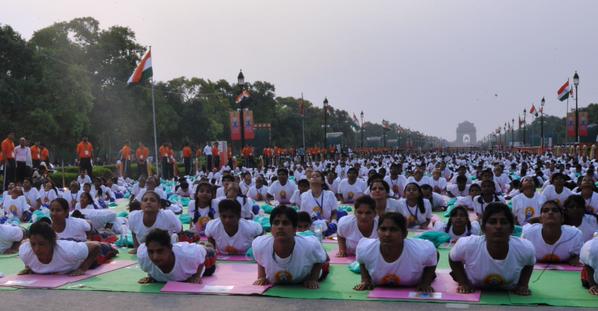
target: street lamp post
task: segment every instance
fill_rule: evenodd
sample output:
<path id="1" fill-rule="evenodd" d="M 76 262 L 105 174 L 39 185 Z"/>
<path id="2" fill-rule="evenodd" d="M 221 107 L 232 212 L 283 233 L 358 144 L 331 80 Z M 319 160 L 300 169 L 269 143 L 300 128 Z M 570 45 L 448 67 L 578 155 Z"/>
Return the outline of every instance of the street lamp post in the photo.
<path id="1" fill-rule="evenodd" d="M 324 118 L 324 130 L 323 145 L 326 149 L 327 145 L 327 113 L 328 101 L 326 96 L 323 102 Z"/>
<path id="2" fill-rule="evenodd" d="M 574 84 L 575 88 L 575 123 L 576 141 L 578 145 L 580 143 L 579 128 L 579 120 L 578 105 L 578 101 L 579 93 L 578 95 L 579 76 L 575 70 L 575 73 L 573 79 Z"/>
<path id="3" fill-rule="evenodd" d="M 244 112 L 244 104 L 245 100 L 242 93 L 244 88 L 244 76 L 241 69 L 238 75 L 238 79 L 239 93 L 241 97 L 241 99 L 239 103 L 240 107 L 240 112 L 239 117 L 241 128 L 240 127 L 241 137 L 241 149 L 242 151 L 245 146 L 245 133 Z"/>
<path id="4" fill-rule="evenodd" d="M 361 148 L 365 147 L 364 146 L 364 120 L 363 122 L 364 117 L 364 113 L 362 110 L 360 114 L 361 118 Z"/>
<path id="5" fill-rule="evenodd" d="M 541 147 L 542 153 L 544 150 L 545 139 L 544 134 L 544 123 L 543 108 L 545 104 L 545 98 L 543 97 L 541 101 L 540 115 L 541 119 L 541 140 L 542 138 Z"/>
<path id="6" fill-rule="evenodd" d="M 523 146 L 526 146 L 526 115 L 527 111 L 524 107 L 523 113 L 524 111 L 523 130 Z"/>
<path id="7" fill-rule="evenodd" d="M 514 118 L 512 119 L 511 134 L 511 148 L 515 147 L 514 146 Z"/>
<path id="8" fill-rule="evenodd" d="M 383 118 L 382 124 L 383 122 L 383 146 L 385 149 L 387 145 L 386 140 L 386 122 Z"/>
<path id="9" fill-rule="evenodd" d="M 507 145 L 507 122 L 505 122 L 504 125 L 503 130 L 504 128 L 504 140 L 503 149 L 506 149 Z"/>

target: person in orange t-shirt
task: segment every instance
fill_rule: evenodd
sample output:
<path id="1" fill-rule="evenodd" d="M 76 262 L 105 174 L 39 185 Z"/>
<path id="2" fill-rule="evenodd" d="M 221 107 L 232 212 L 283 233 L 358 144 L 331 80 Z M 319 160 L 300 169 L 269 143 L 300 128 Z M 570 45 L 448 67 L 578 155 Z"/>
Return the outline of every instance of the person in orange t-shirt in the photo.
<path id="1" fill-rule="evenodd" d="M 121 172 L 121 176 L 126 177 L 124 178 L 128 177 L 129 169 L 131 158 L 131 152 L 130 143 L 126 141 L 124 145 L 119 152 L 120 154 L 120 158 L 122 171 Z"/>
<path id="2" fill-rule="evenodd" d="M 200 166 L 201 162 L 201 158 L 203 155 L 201 146 L 197 144 L 194 144 L 193 146 L 195 150 L 195 162 L 194 160 L 195 166 L 195 171 L 196 173 L 203 169 Z"/>
<path id="3" fill-rule="evenodd" d="M 138 147 L 136 150 L 136 154 L 135 155 L 137 162 L 138 174 L 139 176 L 148 174 L 147 169 L 147 160 L 149 156 L 149 149 L 141 142 L 139 142 Z"/>
<path id="4" fill-rule="evenodd" d="M 15 132 L 10 132 L 7 137 L 7 138 L 2 141 L 1 145 L 1 149 L 3 158 L 4 170 L 4 174 L 3 183 L 4 181 L 3 189 L 7 191 L 8 186 L 11 182 L 15 182 L 16 178 L 16 170 L 15 151 L 14 153 L 15 145 L 14 146 Z"/>
<path id="5" fill-rule="evenodd" d="M 85 170 L 88 176 L 93 180 L 92 169 L 92 163 L 91 163 L 93 156 L 93 147 L 86 136 L 84 136 L 79 144 L 78 144 L 76 149 L 79 162 L 80 171 Z"/>
<path id="6" fill-rule="evenodd" d="M 37 169 L 39 166 L 41 162 L 41 147 L 39 146 L 39 142 L 34 142 L 32 146 L 30 148 L 32 160 L 32 164 L 34 169 Z"/>
<path id="7" fill-rule="evenodd" d="M 170 154 L 169 146 L 166 142 L 159 147 L 159 153 L 161 161 L 162 169 L 162 178 L 166 179 L 170 179 L 171 164 L 169 160 Z"/>
<path id="8" fill-rule="evenodd" d="M 190 176 L 192 172 L 192 159 L 193 153 L 192 149 L 189 144 L 189 143 L 186 142 L 182 150 L 184 166 L 185 170 L 185 175 Z"/>
<path id="9" fill-rule="evenodd" d="M 41 161 L 47 163 L 45 164 L 49 165 L 49 151 L 47 147 L 43 144 L 39 144 L 41 151 Z"/>

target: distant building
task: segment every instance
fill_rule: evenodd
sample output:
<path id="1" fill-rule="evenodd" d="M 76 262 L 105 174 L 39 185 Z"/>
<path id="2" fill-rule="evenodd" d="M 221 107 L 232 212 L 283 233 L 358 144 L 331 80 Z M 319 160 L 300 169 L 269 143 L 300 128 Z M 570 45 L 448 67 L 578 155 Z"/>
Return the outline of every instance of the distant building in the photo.
<path id="1" fill-rule="evenodd" d="M 476 129 L 473 123 L 468 121 L 464 121 L 457 126 L 456 133 L 456 141 L 451 144 L 455 147 L 465 147 L 476 146 L 477 144 Z"/>

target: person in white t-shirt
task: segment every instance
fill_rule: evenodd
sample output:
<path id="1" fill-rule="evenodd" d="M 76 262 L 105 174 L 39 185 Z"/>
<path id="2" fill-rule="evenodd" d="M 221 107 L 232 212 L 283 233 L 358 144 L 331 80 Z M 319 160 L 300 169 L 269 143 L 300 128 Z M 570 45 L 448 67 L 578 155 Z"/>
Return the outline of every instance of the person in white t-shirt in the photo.
<path id="1" fill-rule="evenodd" d="M 584 268 L 582 272 L 582 283 L 583 287 L 587 288 L 590 294 L 594 295 L 598 295 L 598 236 L 584 243 L 581 250 L 580 255 L 580 261 L 584 264 Z"/>
<path id="2" fill-rule="evenodd" d="M 263 230 L 259 223 L 249 220 L 241 218 L 241 207 L 238 201 L 229 199 L 223 199 L 218 204 L 218 208 L 219 218 L 214 219 L 209 221 L 206 226 L 205 233 L 211 243 L 219 253 L 226 255 L 243 255 L 249 249 L 254 238 L 262 234 Z"/>
<path id="3" fill-rule="evenodd" d="M 274 199 L 281 204 L 289 204 L 291 197 L 297 188 L 296 184 L 293 182 L 288 180 L 288 169 L 282 168 L 277 170 L 277 180 L 269 187 L 268 194 L 267 203 L 271 204 L 270 200 Z"/>
<path id="4" fill-rule="evenodd" d="M 423 184 L 421 187 L 422 194 L 425 200 L 429 201 L 432 206 L 432 210 L 435 211 L 442 211 L 446 210 L 447 205 L 443 196 L 433 191 L 433 189 L 431 185 L 427 184 Z"/>
<path id="5" fill-rule="evenodd" d="M 96 205 L 92 198 L 90 194 L 86 192 L 82 192 L 80 195 L 80 201 L 75 206 L 75 211 L 71 215 L 78 211 L 91 223 L 92 227 L 98 230 L 104 229 L 107 224 L 116 222 L 117 218 L 116 214 L 113 210 L 109 209 L 100 209 L 100 207 Z"/>
<path id="6" fill-rule="evenodd" d="M 438 254 L 432 242 L 421 239 L 407 239 L 407 228 L 406 219 L 399 213 L 390 212 L 380 217 L 377 231 L 378 239 L 362 238 L 357 245 L 356 258 L 360 265 L 361 282 L 353 288 L 357 290 L 365 290 L 372 289 L 376 286 L 415 287 L 416 291 L 425 292 L 433 292 L 434 290 L 431 285 L 435 277 L 435 272 L 438 260 Z"/>
<path id="7" fill-rule="evenodd" d="M 301 204 L 301 195 L 306 192 L 310 189 L 310 185 L 308 180 L 306 179 L 302 179 L 297 182 L 297 186 L 298 188 L 293 194 L 290 200 L 290 204 L 296 206 L 300 206 Z"/>
<path id="8" fill-rule="evenodd" d="M 188 205 L 188 213 L 191 218 L 190 230 L 197 235 L 205 235 L 205 230 L 206 226 L 209 221 L 218 217 L 217 204 L 217 200 L 214 199 L 215 191 L 214 186 L 207 182 L 203 181 L 197 185 L 195 192 L 194 200 L 191 200 Z"/>
<path id="9" fill-rule="evenodd" d="M 248 220 L 253 219 L 254 215 L 254 208 L 255 203 L 253 200 L 242 194 L 241 195 L 239 184 L 235 182 L 230 184 L 226 189 L 225 194 L 226 194 L 225 198 L 222 197 L 217 199 L 218 202 L 224 199 L 236 200 L 241 206 L 241 217 Z M 255 214 L 257 214 L 256 210 Z"/>
<path id="10" fill-rule="evenodd" d="M 101 254 L 100 243 L 96 242 L 80 242 L 61 240 L 57 240 L 56 234 L 51 227 L 45 217 L 31 225 L 29 232 L 30 235 L 29 240 L 22 243 L 19 249 L 19 256 L 25 265 L 25 269 L 19 272 L 19 275 L 30 274 L 68 274 L 71 276 L 76 276 L 84 274 L 92 265 L 96 264 L 97 257 Z"/>
<path id="11" fill-rule="evenodd" d="M 438 194 L 442 194 L 446 192 L 447 182 L 445 178 L 441 176 L 441 169 L 437 168 L 433 170 L 431 180 L 433 191 Z"/>
<path id="12" fill-rule="evenodd" d="M 535 251 L 533 246 L 529 241 L 511 236 L 515 225 L 515 219 L 509 207 L 502 203 L 491 203 L 486 208 L 482 217 L 482 230 L 485 235 L 478 236 L 474 235 L 460 238 L 450 251 L 449 258 L 449 263 L 452 270 L 451 275 L 458 284 L 457 293 L 469 293 L 481 288 L 511 290 L 518 295 L 530 295 L 531 291 L 528 286 L 535 262 Z"/>
<path id="13" fill-rule="evenodd" d="M 587 212 L 583 197 L 579 195 L 571 195 L 564 203 L 564 224 L 575 227 L 581 231 L 583 241 L 588 241 L 594 237 L 594 233 L 598 231 L 598 223 L 597 216 Z"/>
<path id="14" fill-rule="evenodd" d="M 366 183 L 362 180 L 357 178 L 357 170 L 352 166 L 347 172 L 347 178 L 343 179 L 340 183 L 338 189 L 338 198 L 344 203 L 352 203 L 358 198 L 363 195 L 366 188 Z"/>
<path id="15" fill-rule="evenodd" d="M 406 185 L 404 193 L 406 197 L 399 200 L 399 212 L 404 216 L 407 221 L 407 227 L 412 228 L 416 227 L 420 229 L 426 229 L 431 221 L 432 213 L 432 207 L 430 202 L 424 199 L 420 186 L 416 183 L 410 183 Z"/>
<path id="16" fill-rule="evenodd" d="M 240 191 L 243 195 L 247 196 L 250 188 L 254 186 L 254 183 L 250 172 L 245 172 L 240 176 L 242 177 L 240 182 L 239 183 Z"/>
<path id="17" fill-rule="evenodd" d="M 81 187 L 85 184 L 89 183 L 90 185 L 92 182 L 92 181 L 89 175 L 87 175 L 87 171 L 83 169 L 83 170 L 80 171 L 80 175 L 77 177 L 77 181 L 80 185 Z"/>
<path id="18" fill-rule="evenodd" d="M 338 193 L 338 188 L 341 180 L 337 176 L 336 172 L 334 170 L 330 169 L 326 174 L 326 183 L 330 191 L 331 190 L 334 194 Z"/>
<path id="19" fill-rule="evenodd" d="M 263 201 L 267 198 L 268 190 L 268 186 L 265 185 L 265 181 L 263 176 L 259 175 L 261 176 L 257 176 L 255 180 L 255 184 L 250 187 L 247 193 L 248 197 L 255 201 Z"/>
<path id="20" fill-rule="evenodd" d="M 329 260 L 325 250 L 315 236 L 302 236 L 296 235 L 298 218 L 297 213 L 294 209 L 283 205 L 273 209 L 270 218 L 272 236 L 261 236 L 255 239 L 252 244 L 253 253 L 258 266 L 257 271 L 257 279 L 253 285 L 282 284 L 300 284 L 309 289 L 319 289 L 319 283 L 325 279 L 329 270 Z"/>
<path id="21" fill-rule="evenodd" d="M 424 168 L 420 166 L 418 166 L 415 170 L 414 174 L 407 179 L 407 184 L 411 183 L 415 183 L 419 185 L 420 187 L 425 184 L 432 186 L 433 183 L 431 178 L 429 176 L 425 176 L 424 173 Z"/>
<path id="22" fill-rule="evenodd" d="M 172 236 L 181 232 L 182 230 L 182 225 L 179 219 L 172 211 L 163 209 L 161 204 L 160 195 L 153 191 L 147 190 L 141 199 L 141 210 L 131 212 L 128 217 L 129 228 L 132 234 L 134 245 L 134 249 L 128 252 L 132 254 L 136 254 L 138 246 L 145 241 L 145 237 L 152 229 L 156 228 L 168 231 Z"/>
<path id="23" fill-rule="evenodd" d="M 354 214 L 345 216 L 340 219 L 338 223 L 337 238 L 338 236 L 338 250 L 337 257 L 343 257 L 355 255 L 356 248 L 359 241 L 363 238 L 367 238 L 374 239 L 378 237 L 377 234 L 378 221 L 376 215 L 376 202 L 369 196 L 362 196 L 355 201 L 354 208 Z"/>
<path id="24" fill-rule="evenodd" d="M 499 202 L 506 203 L 503 197 L 496 194 L 495 189 L 495 182 L 491 180 L 485 180 L 481 182 L 480 190 L 481 188 L 480 194 L 474 197 L 472 202 L 473 204 L 473 210 L 476 214 L 479 220 L 483 214 L 485 207 L 489 204 L 493 202 Z"/>
<path id="25" fill-rule="evenodd" d="M 530 177 L 523 177 L 521 185 L 521 193 L 512 199 L 512 205 L 513 213 L 516 218 L 516 224 L 523 225 L 527 223 L 529 219 L 538 216 L 540 212 L 540 208 L 545 201 L 544 196 L 536 192 L 534 180 Z"/>
<path id="26" fill-rule="evenodd" d="M 69 209 L 68 202 L 62 198 L 57 198 L 50 203 L 50 215 L 52 222 L 52 228 L 56 233 L 59 240 L 68 240 L 80 242 L 86 242 L 88 234 L 91 230 L 91 224 L 84 219 L 69 217 Z"/>
<path id="27" fill-rule="evenodd" d="M 440 232 L 444 232 L 450 235 L 451 239 L 451 242 L 456 242 L 459 238 L 474 235 L 480 235 L 481 231 L 479 223 L 476 221 L 470 221 L 466 206 L 458 205 L 451 210 L 449 214 L 448 220 L 446 223 L 442 221 L 437 221 L 434 225 L 434 231 Z"/>
<path id="28" fill-rule="evenodd" d="M 403 192 L 404 188 L 407 183 L 407 179 L 402 173 L 402 166 L 398 163 L 393 163 L 390 167 L 390 175 L 384 177 L 384 181 L 389 185 L 390 189 L 393 193 L 393 198 L 397 199 L 403 196 Z"/>
<path id="29" fill-rule="evenodd" d="M 579 193 L 583 198 L 585 200 L 585 204 L 587 212 L 594 214 L 598 214 L 598 193 L 594 192 L 595 187 L 593 178 L 589 176 L 584 176 L 581 183 L 580 187 L 580 191 Z"/>
<path id="30" fill-rule="evenodd" d="M 28 205 L 31 207 L 31 210 L 36 210 L 41 207 L 41 202 L 38 189 L 32 186 L 32 182 L 30 178 L 26 177 L 23 182 L 23 188 L 22 190 L 25 197 Z"/>
<path id="31" fill-rule="evenodd" d="M 161 229 L 152 229 L 146 237 L 145 243 L 141 244 L 137 251 L 137 255 L 139 267 L 149 275 L 139 280 L 138 283 L 143 284 L 158 282 L 166 282 L 170 281 L 194 283 L 201 283 L 201 276 L 209 276 L 213 274 L 216 267 L 214 250 L 199 244 L 192 244 L 185 242 L 172 243 L 169 232 Z"/>
<path id="32" fill-rule="evenodd" d="M 543 203 L 540 215 L 540 223 L 530 224 L 523 225 L 522 237 L 533 244 L 537 261 L 541 262 L 556 263 L 565 262 L 574 266 L 579 265 L 579 254 L 584 241 L 580 230 L 574 227 L 563 225 L 563 212 L 556 201 L 550 200 Z"/>
<path id="33" fill-rule="evenodd" d="M 448 185 L 447 186 L 447 195 L 452 198 L 455 197 L 466 196 L 469 194 L 469 190 L 470 186 L 467 182 L 468 180 L 466 176 L 460 175 L 456 177 L 456 183 L 452 183 Z"/>
<path id="34" fill-rule="evenodd" d="M 19 226 L 8 224 L 0 224 L 0 254 L 12 254 L 17 252 L 22 240 L 27 237 L 26 230 Z"/>
<path id="35" fill-rule="evenodd" d="M 62 194 L 62 198 L 64 198 L 69 204 L 69 209 L 70 211 L 74 210 L 76 205 L 80 198 L 80 185 L 76 181 L 72 181 L 69 186 L 69 189 L 63 192 Z"/>
<path id="36" fill-rule="evenodd" d="M 564 202 L 572 193 L 569 189 L 565 187 L 565 176 L 561 173 L 557 173 L 552 174 L 550 181 L 551 184 L 545 187 L 544 191 L 542 193 L 546 201 L 551 200 L 555 201 L 559 207 L 562 207 Z"/>
<path id="37" fill-rule="evenodd" d="M 304 211 L 310 213 L 312 219 L 324 220 L 329 224 L 337 224 L 337 213 L 338 203 L 336 198 L 331 191 L 324 189 L 325 183 L 323 173 L 319 171 L 315 171 L 311 175 L 309 183 L 310 183 L 310 189 L 301 195 L 300 211 Z"/>
<path id="38" fill-rule="evenodd" d="M 3 204 L 4 214 L 8 217 L 15 217 L 24 222 L 29 220 L 31 216 L 30 206 L 27 203 L 25 196 L 23 196 L 20 187 L 16 186 L 11 190 L 10 189 L 8 194 L 3 197 Z"/>

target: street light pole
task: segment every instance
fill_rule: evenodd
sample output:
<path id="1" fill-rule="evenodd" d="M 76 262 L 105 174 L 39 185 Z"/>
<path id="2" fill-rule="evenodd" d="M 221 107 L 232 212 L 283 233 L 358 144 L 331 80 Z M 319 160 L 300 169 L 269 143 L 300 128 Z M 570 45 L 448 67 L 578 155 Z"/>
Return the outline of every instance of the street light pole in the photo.
<path id="1" fill-rule="evenodd" d="M 575 70 L 574 78 L 573 76 L 573 80 L 575 87 L 575 125 L 576 139 L 576 143 L 578 144 L 580 143 L 579 128 L 579 123 L 578 102 L 578 95 L 579 76 Z"/>
<path id="2" fill-rule="evenodd" d="M 365 147 L 364 146 L 364 120 L 363 122 L 364 117 L 364 113 L 362 110 L 360 115 L 361 117 L 361 148 Z"/>
<path id="3" fill-rule="evenodd" d="M 241 133 L 241 152 L 245 146 L 245 133 L 244 112 L 244 102 L 245 100 L 242 93 L 244 88 L 244 76 L 241 70 L 238 76 L 239 96 L 241 96 L 241 99 L 239 103 L 240 107 L 240 112 L 239 117 L 241 128 L 240 127 Z"/>
<path id="4" fill-rule="evenodd" d="M 544 134 L 544 123 L 543 108 L 545 104 L 545 98 L 543 97 L 541 101 L 540 115 L 541 119 L 541 140 L 542 138 L 541 147 L 542 153 L 544 150 L 545 139 Z"/>
<path id="5" fill-rule="evenodd" d="M 514 146 L 514 117 L 512 120 L 511 135 L 511 148 L 515 147 Z"/>
<path id="6" fill-rule="evenodd" d="M 323 102 L 324 112 L 324 130 L 323 145 L 325 149 L 327 146 L 327 113 L 328 101 L 326 96 Z"/>
<path id="7" fill-rule="evenodd" d="M 523 122 L 524 120 L 523 127 L 523 146 L 526 146 L 526 115 L 527 111 L 524 107 L 523 113 L 524 111 L 524 118 Z"/>

